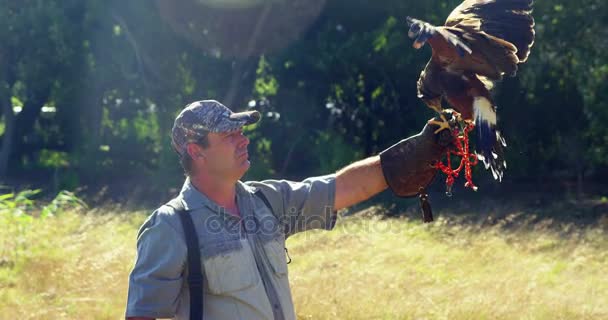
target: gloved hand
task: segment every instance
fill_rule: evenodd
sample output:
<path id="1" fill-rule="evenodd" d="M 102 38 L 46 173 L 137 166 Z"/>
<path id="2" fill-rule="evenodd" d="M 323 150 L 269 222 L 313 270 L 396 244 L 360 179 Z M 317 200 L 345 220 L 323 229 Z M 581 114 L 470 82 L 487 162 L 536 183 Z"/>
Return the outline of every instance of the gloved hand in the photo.
<path id="1" fill-rule="evenodd" d="M 439 127 L 433 124 L 427 124 L 420 133 L 400 141 L 394 145 L 380 153 L 380 157 L 381 165 L 386 182 L 395 195 L 402 197 L 410 197 L 418 195 L 421 189 L 427 187 L 432 181 L 438 170 L 434 166 L 454 143 L 454 139 L 450 130 L 443 130 L 435 134 L 435 130 Z M 445 110 L 443 114 L 450 124 L 453 129 L 456 124 L 456 117 L 449 110 Z M 438 117 L 433 120 L 441 121 Z"/>

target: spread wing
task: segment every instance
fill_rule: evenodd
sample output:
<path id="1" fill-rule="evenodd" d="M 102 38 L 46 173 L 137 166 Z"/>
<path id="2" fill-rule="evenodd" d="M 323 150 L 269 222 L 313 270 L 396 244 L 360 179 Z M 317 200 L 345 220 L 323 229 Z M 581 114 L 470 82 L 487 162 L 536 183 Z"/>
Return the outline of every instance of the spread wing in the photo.
<path id="1" fill-rule="evenodd" d="M 465 43 L 471 48 L 472 53 L 459 57 L 457 55 L 457 51 L 451 46 L 433 45 L 433 59 L 443 66 L 447 70 L 458 73 L 475 73 L 486 77 L 492 80 L 501 80 L 504 74 L 510 75 L 514 75 L 517 70 L 518 59 L 516 55 L 517 48 L 510 43 L 482 32 L 471 32 L 454 27 L 438 27 L 443 33 L 447 33 L 458 38 Z"/>
<path id="2" fill-rule="evenodd" d="M 532 0 L 465 0 L 449 15 L 444 26 L 425 26 L 424 31 L 433 52 L 431 59 L 421 74 L 417 84 L 418 96 L 435 110 L 442 96 L 446 97 L 449 103 L 467 119 L 474 119 L 478 128 L 477 154 L 482 156 L 487 167 L 491 168 L 495 178 L 500 179 L 506 166 L 504 159 L 504 140 L 501 136 L 496 124 L 496 110 L 489 92 L 495 80 L 501 79 L 504 74 L 515 75 L 519 63 L 525 62 L 530 54 L 530 49 L 534 41 L 534 20 L 531 15 Z"/>
<path id="3" fill-rule="evenodd" d="M 531 15 L 532 0 L 465 0 L 450 13 L 443 27 L 433 27 L 435 32 L 429 42 L 434 50 L 432 60 L 451 72 L 458 73 L 474 73 L 492 81 L 501 80 L 504 74 L 515 76 L 519 63 L 523 63 L 529 55 L 531 47 L 534 41 L 534 20 Z M 463 54 L 463 47 L 467 48 L 467 54 Z"/>
<path id="4" fill-rule="evenodd" d="M 531 14 L 532 10 L 533 0 L 465 0 L 450 13 L 445 23 L 445 27 L 453 27 L 474 33 L 484 33 L 492 37 L 500 39 L 511 44 L 517 48 L 517 53 L 518 63 L 522 63 L 526 61 L 528 57 L 535 38 L 535 34 L 534 27 L 535 23 Z"/>

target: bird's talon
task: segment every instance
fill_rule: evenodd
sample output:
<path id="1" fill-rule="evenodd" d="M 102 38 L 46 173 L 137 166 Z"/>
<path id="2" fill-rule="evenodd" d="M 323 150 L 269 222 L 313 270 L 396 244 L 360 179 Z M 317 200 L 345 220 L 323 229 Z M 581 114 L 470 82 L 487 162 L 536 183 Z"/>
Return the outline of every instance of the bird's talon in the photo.
<path id="1" fill-rule="evenodd" d="M 445 109 L 444 111 L 448 114 L 452 116 L 457 122 L 459 122 L 463 121 L 461 113 L 458 112 L 453 109 L 449 108 L 451 109 Z"/>
<path id="2" fill-rule="evenodd" d="M 449 122 L 448 122 L 443 114 L 440 114 L 441 121 L 432 119 L 427 122 L 429 124 L 437 125 L 439 128 L 434 131 L 434 134 L 437 134 L 443 130 L 447 129 L 451 129 Z"/>

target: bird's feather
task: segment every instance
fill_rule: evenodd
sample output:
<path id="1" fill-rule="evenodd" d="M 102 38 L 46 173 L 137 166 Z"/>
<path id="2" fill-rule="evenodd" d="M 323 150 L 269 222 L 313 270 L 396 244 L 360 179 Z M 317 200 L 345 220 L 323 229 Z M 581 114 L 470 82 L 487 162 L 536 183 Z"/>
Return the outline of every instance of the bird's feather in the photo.
<path id="1" fill-rule="evenodd" d="M 420 75 L 417 85 L 418 95 L 427 105 L 434 107 L 440 106 L 442 97 L 446 99 L 452 107 L 462 114 L 463 119 L 474 120 L 477 127 L 476 151 L 479 157 L 491 171 L 495 179 L 501 180 L 506 166 L 504 155 L 505 141 L 498 128 L 496 108 L 490 93 L 495 81 L 501 80 L 504 75 L 514 76 L 518 69 L 518 64 L 526 62 L 535 39 L 534 20 L 531 14 L 533 0 L 465 0 L 451 12 L 443 26 L 433 26 L 424 22 L 424 29 L 433 31 L 425 34 L 425 39 L 432 48 L 432 56 Z M 413 23 L 421 20 L 409 19 Z"/>
<path id="2" fill-rule="evenodd" d="M 477 77 L 487 90 L 490 91 L 493 89 L 495 84 L 494 81 L 493 81 L 486 77 L 485 76 L 477 75 Z"/>
<path id="3" fill-rule="evenodd" d="M 457 7 L 452 11 L 446 20 L 445 26 L 454 27 L 473 32 L 483 32 L 494 37 L 501 39 L 514 45 L 517 49 L 518 62 L 521 63 L 525 62 L 529 56 L 530 50 L 534 42 L 535 34 L 534 28 L 535 24 L 534 19 L 531 14 L 532 10 L 533 0 L 465 0 Z"/>
<path id="4" fill-rule="evenodd" d="M 448 71 L 462 73 L 477 73 L 493 80 L 501 80 L 504 74 L 514 74 L 517 70 L 517 64 L 518 60 L 515 54 L 516 48 L 509 43 L 484 33 L 472 33 L 455 28 L 436 27 L 437 31 L 433 37 L 428 41 L 433 50 L 433 55 L 431 59 L 443 66 Z M 458 49 L 459 45 L 463 48 L 467 48 L 466 54 L 461 55 Z"/>

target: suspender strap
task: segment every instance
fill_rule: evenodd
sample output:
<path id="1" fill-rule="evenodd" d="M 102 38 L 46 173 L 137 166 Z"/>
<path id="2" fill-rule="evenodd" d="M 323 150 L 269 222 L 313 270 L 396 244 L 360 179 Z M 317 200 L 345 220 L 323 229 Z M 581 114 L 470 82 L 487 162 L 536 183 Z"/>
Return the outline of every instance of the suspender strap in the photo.
<path id="1" fill-rule="evenodd" d="M 263 194 L 261 190 L 260 191 L 259 189 L 255 191 L 254 195 L 261 199 L 269 210 L 273 213 L 274 216 L 274 211 L 268 200 L 264 194 Z"/>
<path id="2" fill-rule="evenodd" d="M 203 319 L 203 277 L 201 267 L 200 249 L 199 246 L 197 233 L 189 211 L 185 209 L 181 200 L 182 199 L 175 199 L 168 203 L 168 205 L 176 210 L 182 224 L 186 240 L 188 257 L 187 258 L 188 268 L 189 272 L 187 282 L 188 280 L 190 299 L 190 320 L 199 320 Z"/>
<path id="3" fill-rule="evenodd" d="M 273 215 L 274 215 L 274 211 L 267 198 L 260 189 L 259 189 L 255 191 L 254 195 L 261 199 L 269 210 L 270 210 Z M 290 264 L 292 260 L 289 254 L 288 250 L 285 246 L 284 249 L 286 253 L 288 259 L 287 264 Z"/>
<path id="4" fill-rule="evenodd" d="M 187 260 L 189 272 L 187 282 L 188 280 L 190 299 L 190 320 L 203 320 L 203 278 L 201 265 L 200 250 L 196 230 L 190 214 L 184 207 L 181 199 L 177 198 L 170 201 L 167 205 L 175 210 L 179 217 L 184 231 L 187 248 Z M 259 197 L 274 215 L 274 211 L 268 200 L 260 190 L 256 190 L 255 195 Z M 291 257 L 288 262 L 291 262 Z"/>

